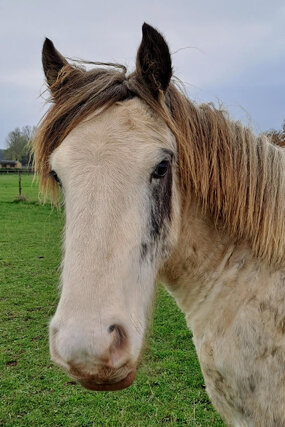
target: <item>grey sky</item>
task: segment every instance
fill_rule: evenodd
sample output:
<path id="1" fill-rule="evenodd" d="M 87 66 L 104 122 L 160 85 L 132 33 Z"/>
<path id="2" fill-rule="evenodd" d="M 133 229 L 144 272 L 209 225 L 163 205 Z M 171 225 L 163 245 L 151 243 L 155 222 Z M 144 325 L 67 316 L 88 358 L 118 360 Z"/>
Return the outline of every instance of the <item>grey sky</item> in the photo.
<path id="1" fill-rule="evenodd" d="M 41 63 L 41 49 L 45 36 L 51 38 L 58 50 L 67 56 L 98 61 L 111 61 L 123 63 L 132 68 L 141 36 L 141 26 L 144 21 L 154 26 L 163 33 L 173 53 L 180 49 L 172 58 L 175 74 L 185 82 L 190 97 L 199 102 L 222 102 L 233 118 L 239 119 L 253 127 L 255 131 L 263 131 L 272 128 L 279 128 L 285 116 L 285 0 L 199 0 L 139 0 L 83 0 L 74 2 L 70 0 L 0 0 L 0 134 L 0 148 L 4 148 L 6 135 L 17 126 L 36 125 L 46 108 L 41 93 L 45 89 Z"/>

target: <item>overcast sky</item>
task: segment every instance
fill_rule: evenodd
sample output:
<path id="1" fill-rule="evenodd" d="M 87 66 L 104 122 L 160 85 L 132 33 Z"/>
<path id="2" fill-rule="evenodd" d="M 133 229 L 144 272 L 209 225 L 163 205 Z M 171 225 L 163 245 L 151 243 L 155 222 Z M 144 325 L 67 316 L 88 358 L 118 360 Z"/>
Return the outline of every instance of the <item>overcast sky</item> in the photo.
<path id="1" fill-rule="evenodd" d="M 170 46 L 175 74 L 185 82 L 189 97 L 199 102 L 222 102 L 233 118 L 242 120 L 246 124 L 250 124 L 257 133 L 274 127 L 279 130 L 285 116 L 285 0 L 122 0 L 118 1 L 112 0 L 0 0 L 0 148 L 4 148 L 6 135 L 17 126 L 36 125 L 46 109 L 44 98 L 40 96 L 45 88 L 41 62 L 41 49 L 45 36 L 51 38 L 59 51 L 66 56 L 97 61 L 120 62 L 133 68 L 136 51 L 141 39 L 141 26 L 144 21 L 154 26 L 162 32 Z"/>

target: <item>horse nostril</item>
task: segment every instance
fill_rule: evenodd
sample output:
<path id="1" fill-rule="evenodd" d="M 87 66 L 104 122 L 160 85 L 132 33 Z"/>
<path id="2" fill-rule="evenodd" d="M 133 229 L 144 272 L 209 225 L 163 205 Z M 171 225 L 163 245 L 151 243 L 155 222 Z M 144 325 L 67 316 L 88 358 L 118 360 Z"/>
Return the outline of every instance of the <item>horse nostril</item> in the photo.
<path id="1" fill-rule="evenodd" d="M 108 331 L 110 333 L 111 333 L 116 329 L 116 325 L 112 324 L 114 325 L 109 326 Z"/>
<path id="2" fill-rule="evenodd" d="M 125 346 L 127 342 L 128 336 L 127 338 L 127 334 L 123 326 L 118 324 L 113 324 L 109 326 L 108 330 L 109 334 L 114 333 L 113 349 L 114 348 L 121 348 Z"/>

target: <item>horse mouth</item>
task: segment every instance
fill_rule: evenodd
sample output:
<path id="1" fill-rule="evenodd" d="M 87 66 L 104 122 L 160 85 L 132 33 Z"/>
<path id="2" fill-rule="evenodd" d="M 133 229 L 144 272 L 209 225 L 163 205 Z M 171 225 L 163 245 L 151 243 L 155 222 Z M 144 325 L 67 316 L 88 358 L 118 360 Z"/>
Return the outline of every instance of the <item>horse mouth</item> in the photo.
<path id="1" fill-rule="evenodd" d="M 91 380 L 79 380 L 80 384 L 85 388 L 89 390 L 96 391 L 118 391 L 128 387 L 134 382 L 136 375 L 136 370 L 134 369 L 123 379 L 117 382 L 111 383 L 101 383 L 99 384 Z"/>

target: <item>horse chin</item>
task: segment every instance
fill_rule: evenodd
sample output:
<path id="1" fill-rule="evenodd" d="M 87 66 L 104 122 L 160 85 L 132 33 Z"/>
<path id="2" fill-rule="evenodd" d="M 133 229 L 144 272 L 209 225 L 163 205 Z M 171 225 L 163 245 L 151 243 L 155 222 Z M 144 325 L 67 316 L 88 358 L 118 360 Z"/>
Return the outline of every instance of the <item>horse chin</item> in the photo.
<path id="1" fill-rule="evenodd" d="M 134 382 L 136 375 L 136 369 L 135 369 L 129 373 L 125 378 L 117 382 L 113 383 L 103 383 L 99 384 L 91 380 L 79 380 L 80 384 L 85 388 L 89 390 L 96 391 L 118 391 L 128 387 Z"/>

